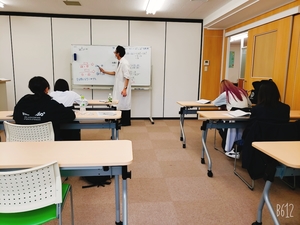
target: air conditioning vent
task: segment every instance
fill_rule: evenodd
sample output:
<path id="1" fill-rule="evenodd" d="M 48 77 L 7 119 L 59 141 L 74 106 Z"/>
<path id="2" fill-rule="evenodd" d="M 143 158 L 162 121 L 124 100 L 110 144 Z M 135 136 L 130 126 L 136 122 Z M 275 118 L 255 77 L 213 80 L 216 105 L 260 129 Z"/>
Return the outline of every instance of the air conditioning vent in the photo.
<path id="1" fill-rule="evenodd" d="M 78 1 L 62 1 L 68 6 L 81 6 L 80 2 Z"/>

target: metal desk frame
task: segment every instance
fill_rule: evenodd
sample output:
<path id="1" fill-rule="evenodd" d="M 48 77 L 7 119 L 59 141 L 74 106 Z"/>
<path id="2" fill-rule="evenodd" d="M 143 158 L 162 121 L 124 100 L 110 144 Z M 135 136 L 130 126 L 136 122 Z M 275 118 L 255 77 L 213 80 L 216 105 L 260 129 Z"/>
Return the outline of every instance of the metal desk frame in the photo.
<path id="1" fill-rule="evenodd" d="M 209 129 L 216 129 L 235 128 L 245 128 L 247 124 L 247 120 L 243 120 L 239 121 L 240 120 L 235 120 L 236 118 L 232 118 L 227 120 L 221 119 L 211 119 L 205 120 L 200 128 L 202 131 L 202 142 L 203 148 L 202 146 L 201 160 L 201 164 L 205 164 L 204 154 L 205 152 L 208 162 L 208 174 L 207 172 L 208 177 L 213 177 L 212 166 L 212 161 L 206 144 L 207 134 Z M 234 120 L 236 121 L 233 123 L 229 123 L 228 121 L 230 120 Z"/>

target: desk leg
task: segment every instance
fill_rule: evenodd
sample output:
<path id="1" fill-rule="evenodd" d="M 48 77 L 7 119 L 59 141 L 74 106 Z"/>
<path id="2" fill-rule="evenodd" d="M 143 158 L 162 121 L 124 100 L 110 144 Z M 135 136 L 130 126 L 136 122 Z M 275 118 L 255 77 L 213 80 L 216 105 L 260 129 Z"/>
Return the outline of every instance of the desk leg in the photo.
<path id="1" fill-rule="evenodd" d="M 257 216 L 257 221 L 251 225 L 262 224 L 262 212 L 264 205 L 265 202 L 270 212 L 272 218 L 275 225 L 279 225 L 279 223 L 277 219 L 276 215 L 272 207 L 271 203 L 269 199 L 269 190 L 271 186 L 272 182 L 271 182 L 267 180 L 265 184 L 265 185 L 261 199 L 258 207 Z"/>
<path id="2" fill-rule="evenodd" d="M 186 148 L 186 140 L 184 130 L 184 109 L 183 107 L 181 108 L 179 114 L 180 112 L 180 141 L 183 141 L 183 148 Z"/>
<path id="3" fill-rule="evenodd" d="M 119 140 L 119 133 L 118 129 L 115 129 L 116 136 L 116 140 Z"/>
<path id="4" fill-rule="evenodd" d="M 127 193 L 127 179 L 123 179 L 122 181 L 123 195 L 122 194 L 123 198 L 123 224 L 126 225 L 128 224 L 128 208 Z"/>
<path id="5" fill-rule="evenodd" d="M 120 218 L 120 203 L 119 188 L 119 175 L 115 175 L 115 199 L 116 215 L 116 224 L 120 224 L 121 223 Z"/>
<path id="6" fill-rule="evenodd" d="M 208 171 L 207 175 L 210 177 L 214 176 L 213 175 L 212 170 L 211 172 L 212 164 L 211 160 L 206 144 L 207 133 L 208 131 L 206 128 L 204 131 L 203 129 L 202 136 L 202 146 L 203 144 L 202 150 L 202 154 L 201 163 L 204 164 L 205 164 L 204 155 L 204 151 L 207 157 L 208 163 Z"/>

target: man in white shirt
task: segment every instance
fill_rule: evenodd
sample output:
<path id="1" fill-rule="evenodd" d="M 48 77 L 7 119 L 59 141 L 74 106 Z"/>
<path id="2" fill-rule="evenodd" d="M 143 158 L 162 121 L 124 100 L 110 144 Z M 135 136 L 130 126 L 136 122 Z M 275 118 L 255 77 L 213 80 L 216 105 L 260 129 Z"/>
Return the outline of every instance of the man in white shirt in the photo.
<path id="1" fill-rule="evenodd" d="M 106 71 L 102 68 L 99 68 L 102 73 L 115 76 L 114 86 L 113 91 L 113 100 L 118 100 L 118 102 L 117 109 L 122 111 L 122 115 L 121 122 L 122 126 L 130 126 L 131 124 L 130 116 L 131 112 L 131 92 L 130 69 L 130 65 L 128 61 L 124 57 L 125 53 L 125 48 L 121 46 L 117 46 L 114 52 L 115 56 L 118 60 L 118 65 L 115 71 Z"/>

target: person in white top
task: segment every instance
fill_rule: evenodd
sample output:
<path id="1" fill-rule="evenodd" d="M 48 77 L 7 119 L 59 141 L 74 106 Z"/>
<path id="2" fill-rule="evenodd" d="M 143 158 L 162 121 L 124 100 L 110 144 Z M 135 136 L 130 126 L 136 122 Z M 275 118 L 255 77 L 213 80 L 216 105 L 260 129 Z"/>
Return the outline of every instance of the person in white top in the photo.
<path id="1" fill-rule="evenodd" d="M 121 122 L 122 126 L 130 126 L 131 124 L 130 116 L 131 112 L 131 88 L 130 69 L 130 65 L 128 61 L 123 57 L 126 53 L 125 48 L 121 46 L 117 46 L 114 52 L 115 56 L 116 57 L 118 61 L 118 65 L 115 71 L 106 71 L 102 68 L 98 67 L 102 73 L 115 76 L 114 86 L 113 91 L 113 100 L 118 100 L 118 102 L 117 109 L 122 111 L 122 115 Z"/>
<path id="2" fill-rule="evenodd" d="M 231 82 L 225 79 L 221 81 L 220 86 L 220 93 L 221 93 L 212 103 L 217 106 L 225 106 L 228 111 L 236 109 L 240 109 L 251 108 L 252 104 L 245 90 L 236 86 Z M 228 128 L 227 134 L 222 132 L 222 130 L 218 130 L 224 142 L 225 137 L 226 135 L 225 147 L 223 143 L 223 147 L 226 153 L 225 154 L 230 157 L 234 158 L 235 157 L 235 153 L 232 149 L 234 142 L 242 138 L 243 129 Z"/>
<path id="3" fill-rule="evenodd" d="M 73 104 L 76 103 L 80 104 L 81 100 L 81 96 L 75 92 L 69 90 L 69 86 L 67 81 L 63 79 L 58 79 L 55 83 L 54 87 L 54 91 L 50 93 L 50 95 L 53 99 L 62 104 L 66 107 L 73 107 Z"/>
<path id="4" fill-rule="evenodd" d="M 67 81 L 63 79 L 59 79 L 55 82 L 54 87 L 54 91 L 49 94 L 52 98 L 54 100 L 62 104 L 66 107 L 70 108 L 74 108 L 74 103 L 78 103 L 79 105 L 82 100 L 80 95 L 73 91 L 69 91 L 69 86 Z M 82 131 L 74 129 L 76 130 L 63 130 L 62 134 L 61 135 L 63 140 L 80 140 L 81 138 L 81 132 Z M 74 121 L 74 123 L 78 123 L 78 121 Z M 87 102 L 86 98 L 84 100 Z"/>

